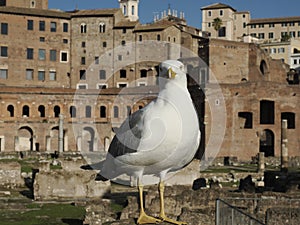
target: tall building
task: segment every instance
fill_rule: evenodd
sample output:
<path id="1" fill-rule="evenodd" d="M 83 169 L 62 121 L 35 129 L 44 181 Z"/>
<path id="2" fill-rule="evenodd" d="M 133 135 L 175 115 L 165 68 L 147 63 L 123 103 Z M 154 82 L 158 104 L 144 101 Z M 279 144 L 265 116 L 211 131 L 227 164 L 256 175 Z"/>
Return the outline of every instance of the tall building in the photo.
<path id="1" fill-rule="evenodd" d="M 131 21 L 138 21 L 139 19 L 139 0 L 119 0 L 120 6 L 125 17 L 126 17 Z"/>

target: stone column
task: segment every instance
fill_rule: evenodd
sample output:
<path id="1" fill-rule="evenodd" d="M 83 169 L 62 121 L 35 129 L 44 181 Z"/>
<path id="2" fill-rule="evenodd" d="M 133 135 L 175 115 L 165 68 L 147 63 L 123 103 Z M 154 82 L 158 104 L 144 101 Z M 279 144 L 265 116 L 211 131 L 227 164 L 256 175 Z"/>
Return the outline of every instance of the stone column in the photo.
<path id="1" fill-rule="evenodd" d="M 59 116 L 59 139 L 58 137 L 59 145 L 59 152 L 63 152 L 64 146 L 63 147 L 64 136 L 63 138 L 64 134 L 63 123 L 64 117 L 61 113 Z"/>
<path id="2" fill-rule="evenodd" d="M 288 143 L 287 134 L 287 120 L 282 120 L 281 126 L 282 124 L 281 131 L 281 169 L 288 169 L 288 152 L 287 141 Z"/>
<path id="3" fill-rule="evenodd" d="M 258 172 L 264 172 L 265 168 L 265 161 L 264 152 L 259 152 L 258 155 Z"/>

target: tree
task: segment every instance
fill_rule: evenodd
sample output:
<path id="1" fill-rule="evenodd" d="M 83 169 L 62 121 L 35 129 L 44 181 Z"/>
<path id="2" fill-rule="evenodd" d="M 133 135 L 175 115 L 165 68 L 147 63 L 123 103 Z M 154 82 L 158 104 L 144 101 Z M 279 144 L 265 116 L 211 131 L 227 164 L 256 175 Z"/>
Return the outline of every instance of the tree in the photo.
<path id="1" fill-rule="evenodd" d="M 217 32 L 218 32 L 223 24 L 222 20 L 218 17 L 214 19 L 212 25 Z"/>

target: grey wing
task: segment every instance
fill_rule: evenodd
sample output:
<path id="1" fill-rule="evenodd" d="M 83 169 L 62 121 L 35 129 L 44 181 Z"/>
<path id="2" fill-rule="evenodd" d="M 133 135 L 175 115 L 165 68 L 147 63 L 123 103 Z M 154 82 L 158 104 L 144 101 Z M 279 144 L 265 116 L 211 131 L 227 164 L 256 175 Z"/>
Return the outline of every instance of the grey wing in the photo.
<path id="1" fill-rule="evenodd" d="M 143 119 L 144 114 L 144 110 L 142 109 L 137 111 L 128 117 L 117 131 L 110 145 L 108 152 L 109 153 L 115 158 L 122 155 L 136 152 L 140 142 L 141 134 L 142 130 L 141 129 L 138 125 Z"/>

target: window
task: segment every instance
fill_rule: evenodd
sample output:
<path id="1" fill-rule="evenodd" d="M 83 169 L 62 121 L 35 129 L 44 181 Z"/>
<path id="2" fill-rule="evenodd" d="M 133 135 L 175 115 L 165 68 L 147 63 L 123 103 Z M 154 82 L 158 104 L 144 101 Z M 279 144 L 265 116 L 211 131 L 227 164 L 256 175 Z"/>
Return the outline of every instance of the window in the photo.
<path id="1" fill-rule="evenodd" d="M 56 71 L 50 71 L 49 74 L 49 80 L 51 81 L 55 81 L 56 79 Z"/>
<path id="2" fill-rule="evenodd" d="M 34 28 L 34 21 L 32 20 L 27 20 L 27 30 L 33 30 Z"/>
<path id="3" fill-rule="evenodd" d="M 6 46 L 1 46 L 0 49 L 0 56 L 3 57 L 8 57 L 8 47 Z"/>
<path id="4" fill-rule="evenodd" d="M 61 52 L 61 60 L 59 61 L 63 62 L 67 62 L 68 60 L 68 53 L 66 52 Z"/>
<path id="5" fill-rule="evenodd" d="M 86 33 L 87 31 L 87 25 L 83 23 L 82 25 L 81 23 L 80 32 L 82 33 Z"/>
<path id="6" fill-rule="evenodd" d="M 271 54 L 275 54 L 276 52 L 276 48 L 271 48 L 270 51 Z"/>
<path id="7" fill-rule="evenodd" d="M 8 105 L 7 108 L 8 114 L 9 112 L 9 117 L 14 117 L 14 106 L 12 105 Z"/>
<path id="8" fill-rule="evenodd" d="M 264 28 L 264 24 L 259 24 L 259 28 Z"/>
<path id="9" fill-rule="evenodd" d="M 218 32 L 218 36 L 221 37 L 226 37 L 226 27 L 221 27 Z"/>
<path id="10" fill-rule="evenodd" d="M 243 26 L 244 29 L 245 27 L 246 29 L 247 25 L 244 21 Z"/>
<path id="11" fill-rule="evenodd" d="M 67 23 L 63 23 L 63 32 L 68 32 L 68 30 L 69 24 Z"/>
<path id="12" fill-rule="evenodd" d="M 60 114 L 60 107 L 56 105 L 54 108 L 54 117 L 58 118 Z"/>
<path id="13" fill-rule="evenodd" d="M 123 35 L 124 34 L 127 32 L 126 28 L 123 28 L 122 31 Z"/>
<path id="14" fill-rule="evenodd" d="M 101 33 L 105 33 L 105 29 L 106 27 L 105 23 L 100 23 L 99 26 L 99 32 Z"/>
<path id="15" fill-rule="evenodd" d="M 291 22 L 290 21 L 289 26 L 295 26 L 295 22 Z"/>
<path id="16" fill-rule="evenodd" d="M 269 24 L 269 28 L 274 28 L 275 26 L 275 24 L 271 23 Z"/>
<path id="17" fill-rule="evenodd" d="M 118 60 L 121 61 L 122 61 L 123 58 L 122 55 L 118 55 Z"/>
<path id="18" fill-rule="evenodd" d="M 270 38 L 268 39 L 273 39 L 274 37 L 274 33 L 272 32 L 270 32 L 268 36 Z"/>
<path id="19" fill-rule="evenodd" d="M 119 110 L 118 106 L 114 106 L 113 109 L 114 118 L 118 118 L 119 116 Z"/>
<path id="20" fill-rule="evenodd" d="M 45 117 L 45 106 L 41 105 L 38 107 L 38 110 L 41 118 L 42 116 L 42 118 Z"/>
<path id="21" fill-rule="evenodd" d="M 146 82 L 138 82 L 138 86 L 147 86 Z"/>
<path id="22" fill-rule="evenodd" d="M 80 70 L 80 80 L 86 80 L 86 70 Z"/>
<path id="23" fill-rule="evenodd" d="M 98 65 L 99 63 L 99 56 L 96 56 L 95 59 L 95 64 Z"/>
<path id="24" fill-rule="evenodd" d="M 260 124 L 274 124 L 275 113 L 274 108 L 275 110 L 275 105 L 274 101 L 262 100 L 260 102 Z"/>
<path id="25" fill-rule="evenodd" d="M 287 27 L 288 25 L 288 23 L 282 23 L 281 26 L 283 27 Z"/>
<path id="26" fill-rule="evenodd" d="M 56 59 L 57 51 L 55 50 L 50 50 L 50 61 L 56 61 Z"/>
<path id="27" fill-rule="evenodd" d="M 6 6 L 6 0 L 0 0 L 0 6 Z"/>
<path id="28" fill-rule="evenodd" d="M 45 21 L 39 21 L 39 31 L 45 31 Z"/>
<path id="29" fill-rule="evenodd" d="M 127 15 L 127 8 L 125 4 L 123 7 L 123 13 L 126 17 Z"/>
<path id="30" fill-rule="evenodd" d="M 81 65 L 85 65 L 86 63 L 86 58 L 85 57 L 81 57 Z"/>
<path id="31" fill-rule="evenodd" d="M 52 32 L 56 32 L 57 26 L 56 22 L 50 22 L 50 31 Z"/>
<path id="32" fill-rule="evenodd" d="M 86 47 L 86 42 L 85 41 L 81 43 L 81 47 L 84 48 Z"/>
<path id="33" fill-rule="evenodd" d="M 86 106 L 85 109 L 85 117 L 87 118 L 91 118 L 91 113 L 92 109 L 91 111 L 91 106 Z"/>
<path id="34" fill-rule="evenodd" d="M 8 23 L 1 23 L 1 34 L 4 35 L 8 35 Z"/>
<path id="35" fill-rule="evenodd" d="M 211 27 L 211 23 L 209 21 L 208 26 L 209 27 Z"/>
<path id="36" fill-rule="evenodd" d="M 46 56 L 45 55 L 46 53 L 45 49 L 39 49 L 38 54 L 39 60 L 45 60 Z"/>
<path id="37" fill-rule="evenodd" d="M 24 107 L 23 105 L 22 112 L 22 116 L 25 117 L 29 117 L 30 113 L 30 110 L 28 106 L 26 104 Z"/>
<path id="38" fill-rule="evenodd" d="M 251 24 L 250 28 L 252 29 L 256 28 L 256 24 Z"/>
<path id="39" fill-rule="evenodd" d="M 297 65 L 298 64 L 298 60 L 296 59 L 293 60 L 294 63 L 292 64 Z"/>
<path id="40" fill-rule="evenodd" d="M 87 89 L 88 85 L 86 84 L 78 84 L 77 87 L 77 89 Z"/>
<path id="41" fill-rule="evenodd" d="M 281 120 L 287 120 L 287 128 L 290 129 L 294 129 L 296 128 L 295 123 L 295 113 L 289 112 L 283 112 L 281 115 Z"/>
<path id="42" fill-rule="evenodd" d="M 120 71 L 120 78 L 126 78 L 127 74 L 126 76 L 127 71 L 123 69 L 121 70 Z"/>
<path id="43" fill-rule="evenodd" d="M 282 48 L 278 48 L 278 53 L 284 53 L 285 52 L 285 48 L 281 47 Z"/>
<path id="44" fill-rule="evenodd" d="M 239 111 L 238 116 L 240 119 L 240 128 L 251 129 L 253 128 L 253 113 L 249 112 L 240 112 Z"/>
<path id="45" fill-rule="evenodd" d="M 157 41 L 160 41 L 161 39 L 161 37 L 159 33 L 157 36 Z"/>
<path id="46" fill-rule="evenodd" d="M 45 37 L 41 37 L 39 38 L 40 42 L 45 42 Z"/>
<path id="47" fill-rule="evenodd" d="M 72 118 L 76 118 L 76 107 L 75 106 L 71 106 L 70 109 L 69 113 L 70 111 L 70 117 Z"/>
<path id="48" fill-rule="evenodd" d="M 291 31 L 290 33 L 289 31 L 289 36 L 292 37 L 296 37 L 296 32 L 295 31 Z"/>
<path id="49" fill-rule="evenodd" d="M 107 42 L 103 42 L 103 47 L 106 48 L 107 46 Z"/>
<path id="50" fill-rule="evenodd" d="M 125 46 L 126 45 L 126 41 L 124 40 L 122 40 L 121 43 L 122 46 Z"/>
<path id="51" fill-rule="evenodd" d="M 105 80 L 106 78 L 106 71 L 104 70 L 100 70 L 99 73 L 99 79 L 101 80 Z"/>
<path id="52" fill-rule="evenodd" d="M 27 59 L 33 59 L 33 48 L 27 48 Z"/>
<path id="53" fill-rule="evenodd" d="M 142 69 L 140 72 L 140 77 L 143 78 L 147 77 L 147 70 L 146 69 Z"/>
<path id="54" fill-rule="evenodd" d="M 139 41 L 142 41 L 143 40 L 142 35 L 139 35 Z"/>
<path id="55" fill-rule="evenodd" d="M 212 16 L 212 12 L 210 11 L 208 11 L 208 16 L 211 17 Z"/>
<path id="56" fill-rule="evenodd" d="M 30 8 L 35 8 L 36 7 L 36 3 L 35 0 L 32 0 L 31 3 Z"/>
<path id="57" fill-rule="evenodd" d="M 68 39 L 63 39 L 63 43 L 66 44 L 68 44 Z"/>
<path id="58" fill-rule="evenodd" d="M 38 70 L 38 80 L 40 81 L 44 81 L 45 79 L 45 71 L 40 70 L 39 72 Z"/>
<path id="59" fill-rule="evenodd" d="M 133 15 L 135 15 L 135 6 L 132 6 L 131 13 Z"/>
<path id="60" fill-rule="evenodd" d="M 97 89 L 106 89 L 107 88 L 107 84 L 98 84 L 97 87 Z"/>
<path id="61" fill-rule="evenodd" d="M 259 39 L 264 39 L 265 38 L 265 34 L 263 33 L 259 33 L 258 36 Z"/>
<path id="62" fill-rule="evenodd" d="M 33 80 L 33 78 L 34 70 L 32 69 L 26 69 L 26 80 Z"/>
<path id="63" fill-rule="evenodd" d="M 7 79 L 8 77 L 8 70 L 6 69 L 0 69 L 0 79 Z"/>
<path id="64" fill-rule="evenodd" d="M 106 118 L 106 106 L 100 106 L 100 118 Z"/>
<path id="65" fill-rule="evenodd" d="M 129 85 L 126 83 L 117 83 L 117 87 L 120 88 L 125 88 Z"/>
<path id="66" fill-rule="evenodd" d="M 219 12 L 220 16 L 223 16 L 223 10 L 220 10 L 220 14 Z"/>

